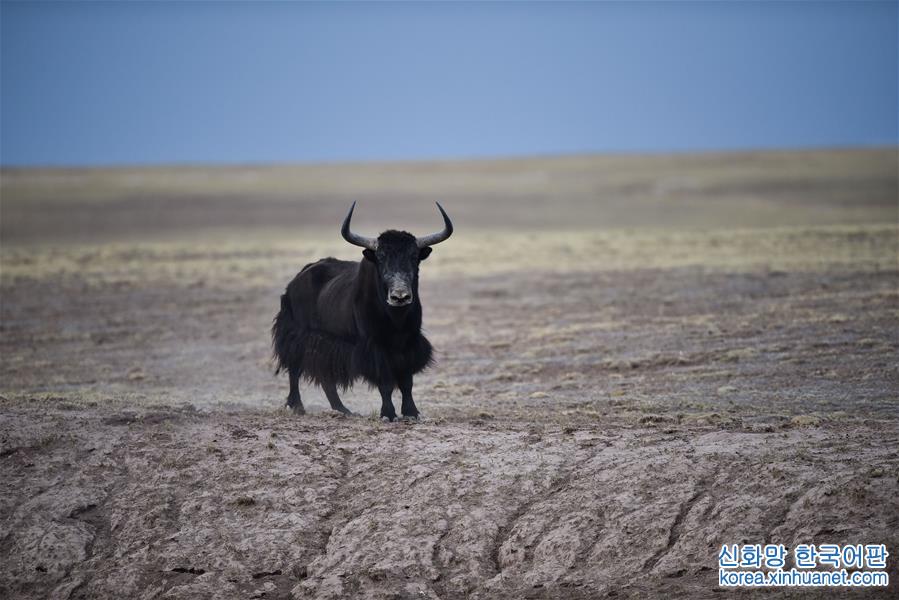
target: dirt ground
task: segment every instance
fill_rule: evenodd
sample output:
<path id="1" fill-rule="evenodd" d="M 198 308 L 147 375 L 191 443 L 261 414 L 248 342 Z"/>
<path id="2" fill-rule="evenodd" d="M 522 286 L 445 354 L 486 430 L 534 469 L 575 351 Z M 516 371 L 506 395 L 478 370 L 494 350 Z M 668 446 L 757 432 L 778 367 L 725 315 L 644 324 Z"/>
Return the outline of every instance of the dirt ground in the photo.
<path id="1" fill-rule="evenodd" d="M 663 157 L 589 157 L 450 163 L 104 170 L 3 170 L 0 183 L 0 598 L 500 598 L 889 596 L 896 593 L 899 549 L 899 150 L 863 151 L 754 153 Z M 377 393 L 359 386 L 343 398 L 362 418 L 336 417 L 318 389 L 302 388 L 309 415 L 297 418 L 283 408 L 287 380 L 273 377 L 268 332 L 283 287 L 304 264 L 326 254 L 355 259 L 358 253 L 339 239 L 338 226 L 351 200 L 359 201 L 353 225 L 366 234 L 394 225 L 421 234 L 441 226 L 431 200 L 439 200 L 454 218 L 457 233 L 422 264 L 421 293 L 428 337 L 438 350 L 438 365 L 415 380 L 416 401 L 425 418 L 419 423 L 381 423 Z M 718 588 L 717 553 L 723 543 L 885 543 L 891 551 L 889 590 L 725 590 Z"/>

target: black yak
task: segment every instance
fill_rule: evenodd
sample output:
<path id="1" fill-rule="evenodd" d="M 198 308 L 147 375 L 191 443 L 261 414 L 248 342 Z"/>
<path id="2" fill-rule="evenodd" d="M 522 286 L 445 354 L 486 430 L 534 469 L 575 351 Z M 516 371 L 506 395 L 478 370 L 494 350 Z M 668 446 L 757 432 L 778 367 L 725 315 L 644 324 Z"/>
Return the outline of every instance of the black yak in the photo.
<path id="1" fill-rule="evenodd" d="M 305 413 L 299 391 L 299 377 L 321 386 L 333 410 L 352 415 L 339 398 L 338 387 L 345 390 L 359 378 L 378 388 L 382 398 L 381 417 L 392 421 L 398 418 L 391 398 L 394 389 L 398 387 L 402 396 L 401 415 L 417 420 L 419 414 L 412 396 L 413 376 L 432 364 L 432 346 L 421 333 L 422 308 L 418 295 L 419 263 L 430 255 L 432 246 L 449 238 L 453 231 L 453 225 L 443 208 L 437 204 L 444 221 L 444 231 L 418 238 L 404 231 L 388 230 L 376 238 L 367 238 L 353 233 L 350 228 L 355 202 L 343 222 L 341 233 L 347 242 L 363 248 L 363 259 L 357 262 L 325 258 L 305 266 L 287 286 L 272 327 L 273 349 L 277 365 L 276 374 L 283 370 L 289 374 L 288 406 L 296 413 Z"/>

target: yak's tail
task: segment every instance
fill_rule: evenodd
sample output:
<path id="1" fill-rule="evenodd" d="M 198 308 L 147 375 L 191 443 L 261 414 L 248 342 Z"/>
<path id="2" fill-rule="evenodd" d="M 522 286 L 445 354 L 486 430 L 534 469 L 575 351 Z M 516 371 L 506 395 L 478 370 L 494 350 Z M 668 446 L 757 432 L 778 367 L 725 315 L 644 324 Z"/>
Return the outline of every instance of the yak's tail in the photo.
<path id="1" fill-rule="evenodd" d="M 271 331 L 272 336 L 273 358 L 275 365 L 275 376 L 283 370 L 288 370 L 292 364 L 298 367 L 302 354 L 302 334 L 295 321 L 288 296 L 285 292 L 280 299 L 281 307 L 274 319 Z"/>

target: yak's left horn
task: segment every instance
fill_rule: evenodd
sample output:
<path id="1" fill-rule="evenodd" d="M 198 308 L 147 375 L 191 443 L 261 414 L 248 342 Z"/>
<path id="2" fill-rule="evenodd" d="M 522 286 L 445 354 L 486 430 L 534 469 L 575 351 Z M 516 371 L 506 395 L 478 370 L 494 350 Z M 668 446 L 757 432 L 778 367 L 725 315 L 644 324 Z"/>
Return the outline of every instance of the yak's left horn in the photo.
<path id="1" fill-rule="evenodd" d="M 444 220 L 444 229 L 440 232 L 421 237 L 416 238 L 417 247 L 421 248 L 431 246 L 446 240 L 453 234 L 453 226 L 450 219 L 440 204 L 436 203 L 437 206 Z"/>
<path id="2" fill-rule="evenodd" d="M 373 251 L 377 249 L 377 238 L 369 238 L 353 233 L 350 228 L 351 218 L 356 204 L 354 201 L 344 221 L 341 229 L 341 233 L 344 239 L 351 244 L 365 248 Z"/>

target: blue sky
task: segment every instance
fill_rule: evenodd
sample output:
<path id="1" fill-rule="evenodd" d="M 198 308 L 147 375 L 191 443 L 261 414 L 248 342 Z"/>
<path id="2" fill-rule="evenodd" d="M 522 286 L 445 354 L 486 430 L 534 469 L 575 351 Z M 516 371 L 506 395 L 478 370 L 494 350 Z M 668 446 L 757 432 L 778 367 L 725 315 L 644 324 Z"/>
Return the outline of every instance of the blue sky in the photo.
<path id="1" fill-rule="evenodd" d="M 0 162 L 6 165 L 61 165 L 378 160 L 537 155 L 586 152 L 655 152 L 753 148 L 897 144 L 897 3 L 489 3 L 416 4 L 210 3 L 1 3 Z"/>

